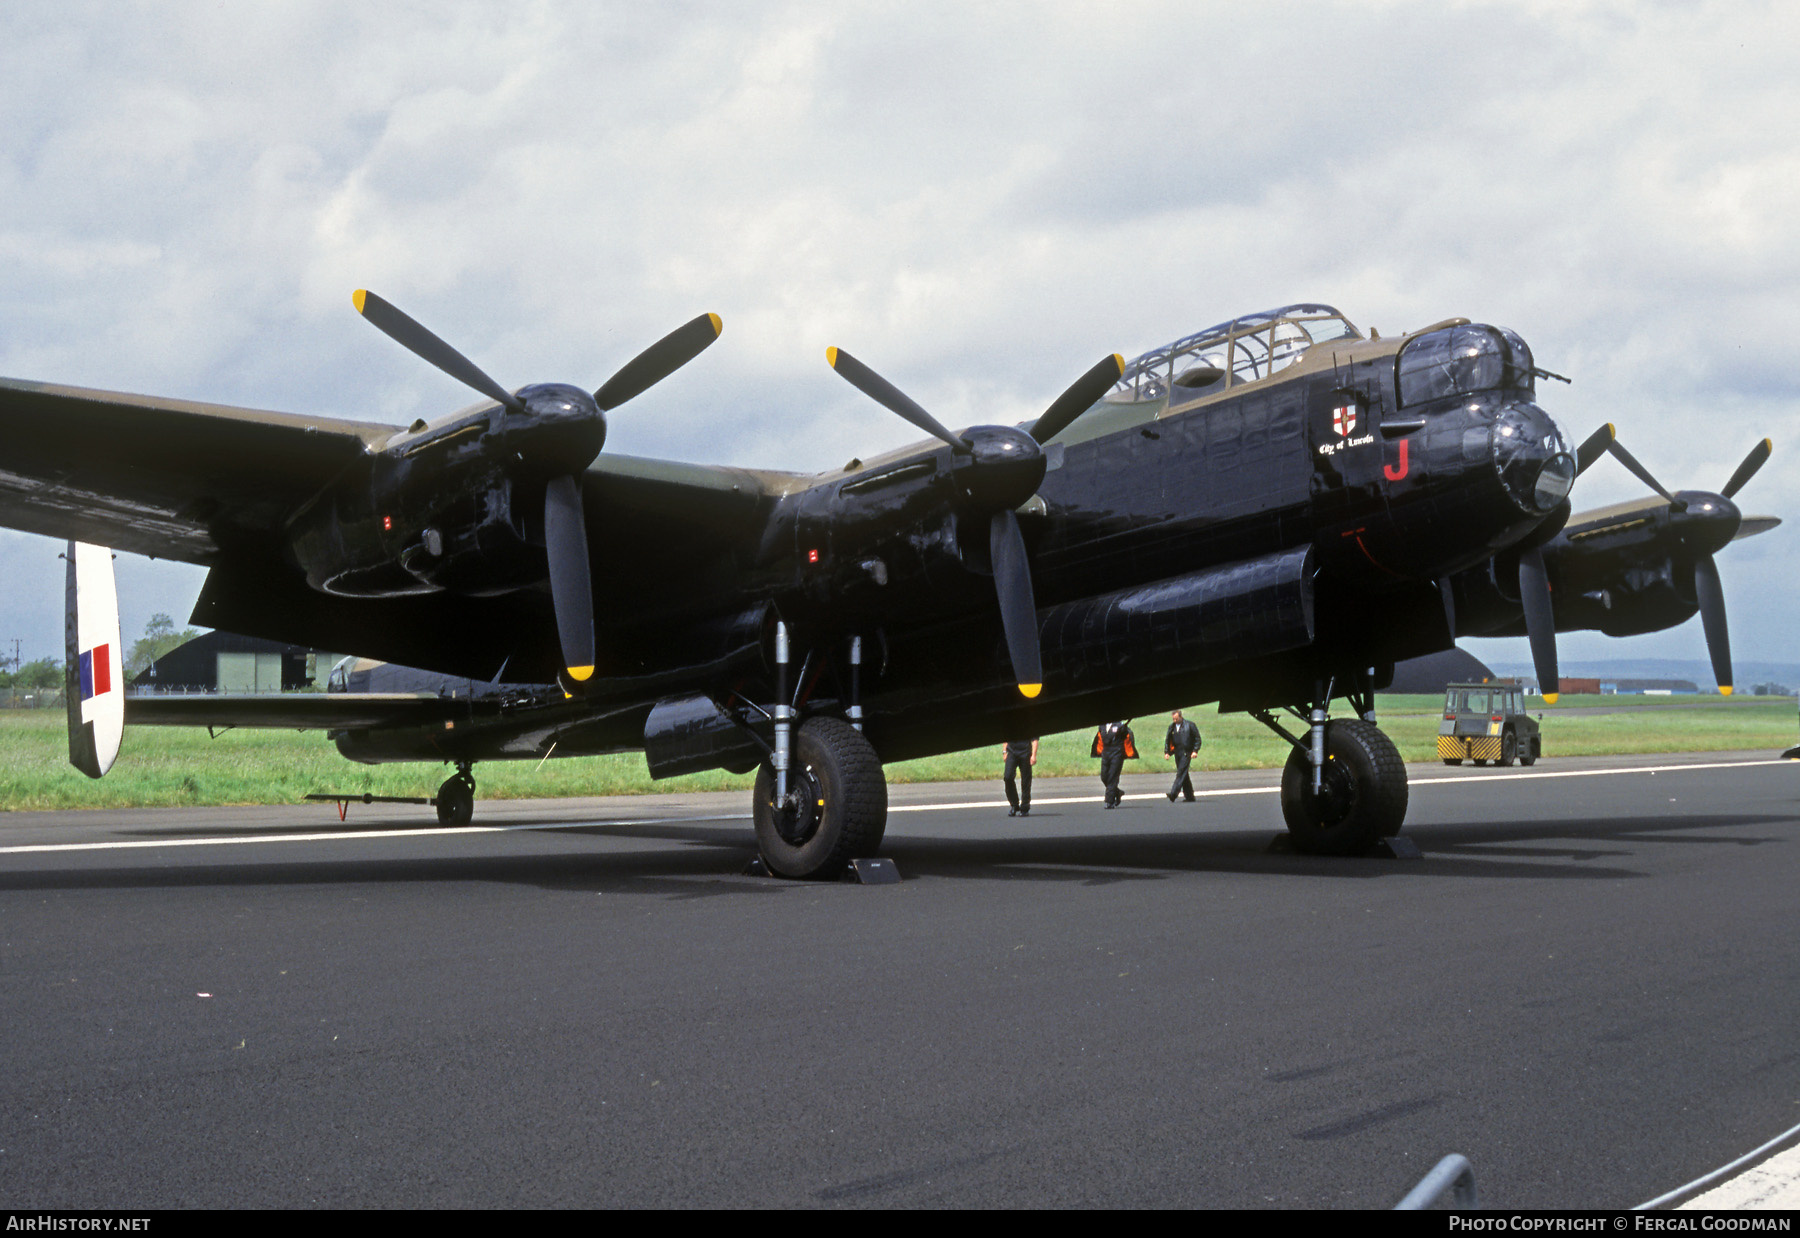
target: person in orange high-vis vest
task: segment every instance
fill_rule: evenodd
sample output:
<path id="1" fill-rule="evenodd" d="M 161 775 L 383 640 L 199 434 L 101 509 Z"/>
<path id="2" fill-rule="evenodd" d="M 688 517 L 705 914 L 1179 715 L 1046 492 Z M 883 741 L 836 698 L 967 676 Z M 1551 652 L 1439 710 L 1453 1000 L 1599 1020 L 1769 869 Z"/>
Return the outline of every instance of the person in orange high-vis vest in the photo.
<path id="1" fill-rule="evenodd" d="M 1130 723 L 1126 721 L 1103 723 L 1097 731 L 1090 754 L 1101 759 L 1100 775 L 1105 789 L 1105 804 L 1108 809 L 1117 808 L 1123 797 L 1118 785 L 1125 759 L 1136 759 L 1138 755 Z"/>

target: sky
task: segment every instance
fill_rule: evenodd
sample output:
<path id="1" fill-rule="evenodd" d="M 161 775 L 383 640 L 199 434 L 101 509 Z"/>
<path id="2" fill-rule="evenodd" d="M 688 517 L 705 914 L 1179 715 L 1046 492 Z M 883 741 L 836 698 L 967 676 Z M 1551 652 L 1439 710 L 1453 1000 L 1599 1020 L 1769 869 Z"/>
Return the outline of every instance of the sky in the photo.
<path id="1" fill-rule="evenodd" d="M 423 321 L 509 387 L 549 380 L 594 387 L 640 348 L 699 312 L 722 315 L 722 339 L 686 369 L 609 416 L 608 451 L 795 470 L 827 468 L 919 437 L 829 372 L 824 348 L 846 346 L 951 425 L 1026 419 L 1106 352 L 1138 353 L 1241 312 L 1316 299 L 1387 335 L 1458 315 L 1514 328 L 1571 386 L 1543 383 L 1539 399 L 1577 441 L 1606 420 L 1668 488 L 1719 488 L 1757 439 L 1773 437 L 1775 454 L 1739 501 L 1791 523 L 1719 555 L 1739 658 L 1787 658 L 1800 594 L 1791 501 L 1800 477 L 1800 82 L 1800 6 L 1750 2 L 1225 4 L 633 3 L 9 3 L 0 20 L 0 375 L 400 424 L 464 406 L 470 393 L 374 332 L 351 308 L 351 290 L 370 287 Z M 61 657 L 61 544 L 0 530 L 0 653 Z M 119 557 L 125 641 L 158 610 L 184 620 L 203 579 L 197 567 Z M 1564 665 L 1585 657 L 1705 657 L 1698 622 L 1622 643 L 1589 633 L 1561 637 Z M 1643 486 L 1608 459 L 1580 479 L 1577 508 L 1640 496 Z M 1469 644 L 1487 658 L 1525 659 L 1523 639 Z"/>

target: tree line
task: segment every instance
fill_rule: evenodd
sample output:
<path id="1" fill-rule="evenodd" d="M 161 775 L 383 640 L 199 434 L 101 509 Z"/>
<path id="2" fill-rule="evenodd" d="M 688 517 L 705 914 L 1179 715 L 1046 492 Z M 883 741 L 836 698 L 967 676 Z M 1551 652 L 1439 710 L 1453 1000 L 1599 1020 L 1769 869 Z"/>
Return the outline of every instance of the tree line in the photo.
<path id="1" fill-rule="evenodd" d="M 146 625 L 144 635 L 133 643 L 125 659 L 126 678 L 139 674 L 152 663 L 187 641 L 202 634 L 196 629 L 177 630 L 171 616 L 160 612 L 153 615 Z M 42 658 L 9 668 L 0 666 L 0 689 L 46 690 L 60 688 L 65 681 L 66 661 L 59 658 Z"/>

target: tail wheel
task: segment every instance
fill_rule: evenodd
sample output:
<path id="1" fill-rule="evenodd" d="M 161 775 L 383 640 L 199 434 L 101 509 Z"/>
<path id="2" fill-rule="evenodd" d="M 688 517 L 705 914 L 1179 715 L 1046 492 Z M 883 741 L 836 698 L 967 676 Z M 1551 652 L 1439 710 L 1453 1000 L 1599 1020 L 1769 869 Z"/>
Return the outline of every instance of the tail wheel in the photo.
<path id="1" fill-rule="evenodd" d="M 458 827 L 467 825 L 472 818 L 474 802 L 474 781 L 468 774 L 459 772 L 449 778 L 440 786 L 436 800 L 436 812 L 440 823 L 446 826 Z"/>
<path id="2" fill-rule="evenodd" d="M 1339 720 L 1326 723 L 1326 762 L 1320 794 L 1313 794 L 1311 760 L 1297 749 L 1290 756 L 1283 773 L 1281 799 L 1284 817 L 1296 850 L 1316 854 L 1355 854 L 1372 846 L 1381 838 L 1399 833 L 1409 801 L 1405 767 L 1395 746 L 1377 727 L 1359 720 Z"/>
<path id="3" fill-rule="evenodd" d="M 887 798 L 880 758 L 864 736 L 839 718 L 817 717 L 804 722 L 795 733 L 789 781 L 795 793 L 793 809 L 785 811 L 775 803 L 775 771 L 766 762 L 759 771 L 753 795 L 753 814 L 760 855 L 773 874 L 800 879 L 835 879 L 851 859 L 873 856 L 879 848 L 885 829 Z"/>

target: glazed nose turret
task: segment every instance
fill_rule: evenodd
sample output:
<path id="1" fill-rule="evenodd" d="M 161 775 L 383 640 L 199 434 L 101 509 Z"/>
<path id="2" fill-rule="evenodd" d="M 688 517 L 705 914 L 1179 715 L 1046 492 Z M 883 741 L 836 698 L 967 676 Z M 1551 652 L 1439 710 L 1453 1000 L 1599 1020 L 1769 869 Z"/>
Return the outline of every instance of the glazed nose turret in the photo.
<path id="1" fill-rule="evenodd" d="M 1536 404 L 1526 401 L 1508 403 L 1501 411 L 1492 430 L 1492 461 L 1510 497 L 1524 510 L 1535 515 L 1552 513 L 1568 496 L 1578 471 L 1575 454 L 1552 418 Z"/>

